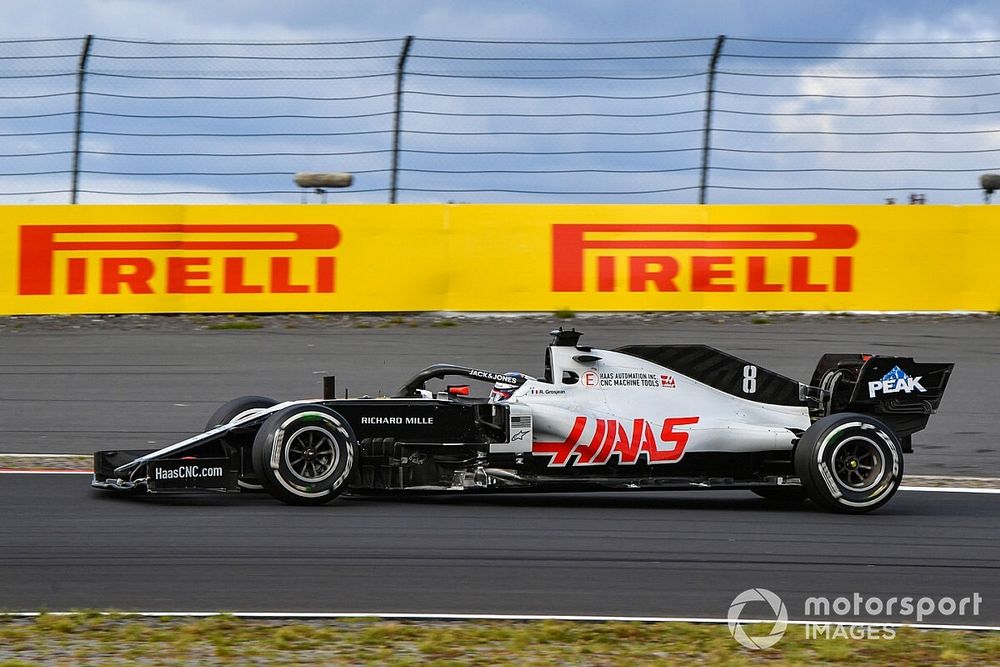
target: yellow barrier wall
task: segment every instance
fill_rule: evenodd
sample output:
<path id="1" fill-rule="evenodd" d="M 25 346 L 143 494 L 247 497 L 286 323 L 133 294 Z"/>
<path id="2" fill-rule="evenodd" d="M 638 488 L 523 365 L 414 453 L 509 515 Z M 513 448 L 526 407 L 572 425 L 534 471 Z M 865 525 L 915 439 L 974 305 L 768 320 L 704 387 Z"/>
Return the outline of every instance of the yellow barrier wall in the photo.
<path id="1" fill-rule="evenodd" d="M 174 312 L 414 311 L 808 310 L 1000 311 L 1000 208 L 921 206 L 427 205 L 0 206 L 0 314 Z"/>

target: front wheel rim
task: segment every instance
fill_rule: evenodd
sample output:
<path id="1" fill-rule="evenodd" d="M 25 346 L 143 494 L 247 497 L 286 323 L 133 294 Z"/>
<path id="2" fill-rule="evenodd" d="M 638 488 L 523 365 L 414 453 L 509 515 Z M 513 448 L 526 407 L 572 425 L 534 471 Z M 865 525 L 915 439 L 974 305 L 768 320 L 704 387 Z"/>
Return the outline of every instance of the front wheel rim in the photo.
<path id="1" fill-rule="evenodd" d="M 286 441 L 284 459 L 289 472 L 298 479 L 309 484 L 319 483 L 333 474 L 339 462 L 339 448 L 332 434 L 325 429 L 315 426 L 306 426 L 294 432 Z"/>

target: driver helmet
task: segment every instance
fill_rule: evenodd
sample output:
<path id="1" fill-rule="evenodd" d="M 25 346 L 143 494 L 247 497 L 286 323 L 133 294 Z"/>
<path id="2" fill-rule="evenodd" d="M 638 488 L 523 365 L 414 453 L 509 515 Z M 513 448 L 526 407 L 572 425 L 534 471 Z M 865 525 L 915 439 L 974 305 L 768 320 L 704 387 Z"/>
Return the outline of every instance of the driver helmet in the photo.
<path id="1" fill-rule="evenodd" d="M 490 393 L 489 402 L 492 403 L 509 400 L 512 395 L 520 385 L 513 384 L 502 381 L 497 381 L 494 385 Z M 519 372 L 507 372 L 503 375 L 510 377 L 519 378 L 525 380 L 534 379 L 527 375 Z"/>

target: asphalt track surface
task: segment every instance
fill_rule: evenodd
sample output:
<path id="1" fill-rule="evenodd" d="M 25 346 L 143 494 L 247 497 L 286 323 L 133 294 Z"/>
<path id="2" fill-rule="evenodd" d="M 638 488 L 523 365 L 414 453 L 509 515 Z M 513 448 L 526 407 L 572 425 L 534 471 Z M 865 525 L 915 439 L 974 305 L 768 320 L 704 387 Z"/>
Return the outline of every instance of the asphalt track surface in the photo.
<path id="1" fill-rule="evenodd" d="M 431 363 L 450 362 L 495 370 L 540 374 L 548 330 L 560 325 L 575 326 L 585 333 L 583 343 L 600 347 L 661 343 L 703 343 L 715 346 L 799 380 L 808 381 L 818 357 L 825 352 L 893 353 L 927 361 L 951 361 L 957 364 L 939 413 L 914 440 L 916 452 L 905 461 L 909 473 L 1000 477 L 997 412 L 1000 383 L 1000 318 L 899 318 L 859 317 L 775 319 L 771 324 L 753 324 L 750 316 L 717 322 L 705 320 L 606 321 L 598 319 L 468 322 L 447 328 L 398 324 L 385 328 L 314 325 L 290 329 L 262 318 L 268 328 L 250 331 L 205 330 L 164 320 L 143 330 L 121 330 L 114 322 L 56 327 L 26 323 L 20 328 L 0 322 L 0 452 L 88 453 L 98 449 L 157 447 L 175 442 L 203 429 L 208 416 L 221 404 L 238 395 L 259 394 L 286 400 L 322 395 L 322 374 L 335 373 L 340 391 L 347 387 L 352 395 L 392 393 L 412 374 Z"/>
<path id="2" fill-rule="evenodd" d="M 806 597 L 949 597 L 982 596 L 977 616 L 927 616 L 922 622 L 974 625 L 1000 625 L 1000 495 L 902 491 L 880 512 L 859 517 L 822 513 L 803 505 L 774 505 L 745 492 L 705 492 L 427 496 L 407 499 L 343 498 L 320 508 L 289 507 L 260 494 L 132 499 L 90 489 L 85 475 L 0 475 L 3 529 L 0 533 L 0 609 L 10 611 L 106 607 L 119 610 L 478 613 L 657 616 L 724 618 L 732 599 L 745 588 L 764 587 L 781 595 L 792 619 L 804 619 Z M 916 618 L 883 615 L 856 619 L 916 622 Z"/>
<path id="3" fill-rule="evenodd" d="M 746 492 L 638 493 L 420 497 L 407 499 L 344 498 L 321 508 L 290 508 L 261 495 L 125 499 L 90 489 L 86 475 L 0 475 L 0 610 L 97 608 L 131 610 L 468 613 L 724 617 L 734 595 L 759 586 L 781 594 L 792 618 L 803 619 L 806 597 L 983 597 L 978 616 L 930 616 L 919 620 L 976 626 L 1000 624 L 1000 495 L 900 492 L 885 508 L 860 518 L 816 512 L 808 505 L 772 505 Z M 71 329 L 0 326 L 0 452 L 89 452 L 93 449 L 162 446 L 199 430 L 216 406 L 241 393 L 297 398 L 320 394 L 322 373 L 334 372 L 352 394 L 391 392 L 423 365 L 446 361 L 504 371 L 540 372 L 546 331 L 563 322 L 464 323 L 452 328 L 329 328 L 214 331 L 191 329 L 103 330 L 103 324 Z M 1000 453 L 996 441 L 996 386 L 1000 373 L 1000 319 L 803 319 L 755 325 L 744 321 L 569 322 L 587 333 L 584 341 L 599 347 L 635 343 L 701 342 L 717 346 L 796 378 L 807 379 L 819 354 L 832 351 L 890 352 L 958 364 L 942 406 L 907 458 L 908 473 L 1000 476 Z M 857 619 L 918 620 L 884 615 Z"/>

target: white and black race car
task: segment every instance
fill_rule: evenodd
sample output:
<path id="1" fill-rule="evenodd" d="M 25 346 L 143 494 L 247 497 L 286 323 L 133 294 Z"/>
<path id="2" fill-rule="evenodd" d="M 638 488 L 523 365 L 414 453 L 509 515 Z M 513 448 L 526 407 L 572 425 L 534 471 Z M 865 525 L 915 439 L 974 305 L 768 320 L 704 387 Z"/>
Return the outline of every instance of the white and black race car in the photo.
<path id="1" fill-rule="evenodd" d="M 212 416 L 205 432 L 159 450 L 103 451 L 95 453 L 93 487 L 110 490 L 154 493 L 263 490 L 287 504 L 323 504 L 343 493 L 450 491 L 661 489 L 747 489 L 770 500 L 810 500 L 820 508 L 851 513 L 869 512 L 890 500 L 899 485 L 912 434 L 923 429 L 940 402 L 954 364 L 914 362 L 911 358 L 854 354 L 824 354 L 807 385 L 705 345 L 631 345 L 608 351 L 579 345 L 580 332 L 558 330 L 546 351 L 542 378 L 442 364 L 423 369 L 390 398 L 335 398 L 335 378 L 324 379 L 324 398 L 282 402 L 258 396 L 241 397 L 227 403 Z M 494 384 L 490 397 L 472 397 L 469 380 Z"/>

